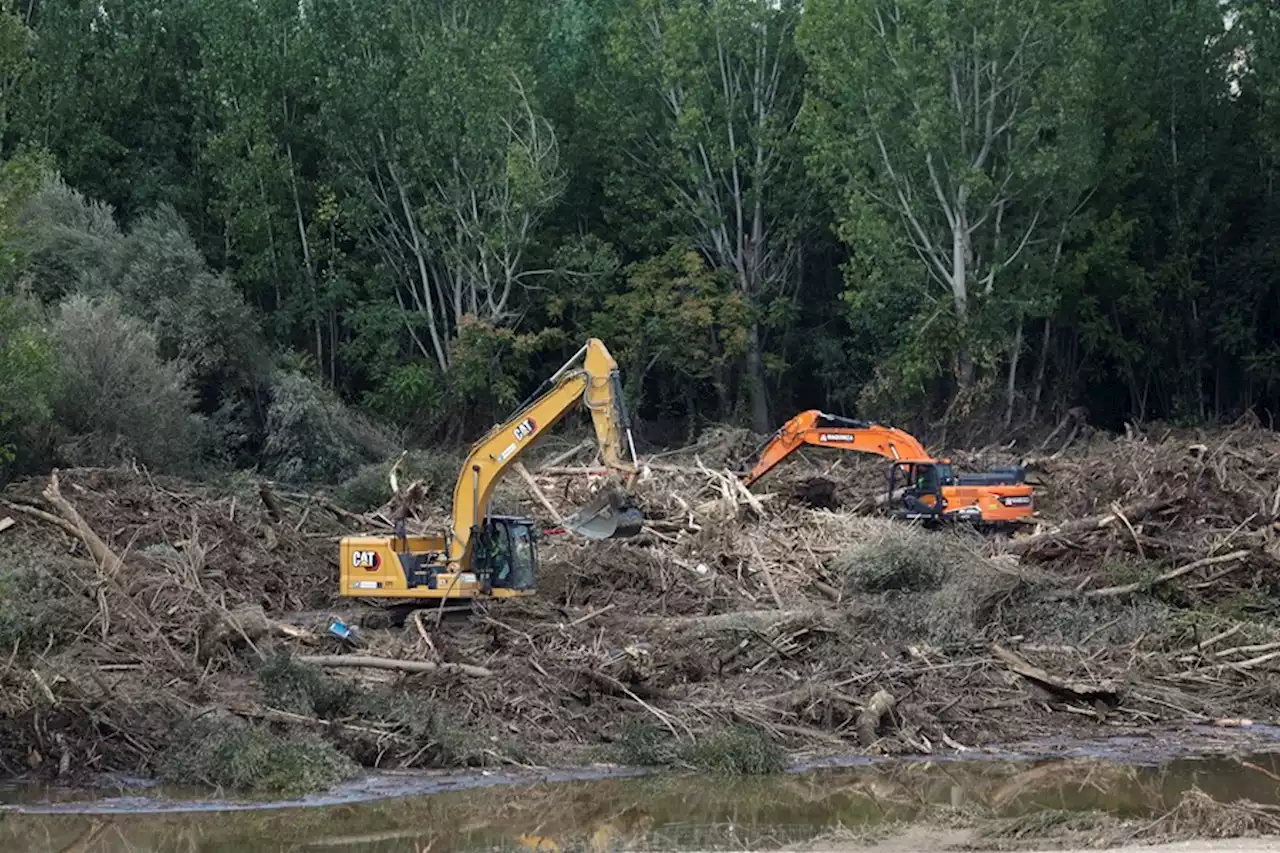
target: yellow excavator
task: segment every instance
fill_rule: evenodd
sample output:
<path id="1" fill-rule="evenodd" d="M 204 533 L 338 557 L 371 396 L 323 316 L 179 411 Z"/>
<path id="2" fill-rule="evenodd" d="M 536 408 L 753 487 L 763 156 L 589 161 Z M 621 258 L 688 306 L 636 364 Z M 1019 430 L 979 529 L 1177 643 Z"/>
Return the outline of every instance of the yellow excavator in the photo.
<path id="1" fill-rule="evenodd" d="M 592 337 L 570 360 L 540 386 L 505 423 L 495 426 L 471 448 L 454 487 L 451 529 L 439 535 L 406 535 L 402 523 L 393 535 L 344 537 L 340 543 L 340 596 L 361 598 L 438 599 L 508 598 L 535 594 L 538 563 L 536 544 L 543 534 L 530 518 L 490 515 L 489 506 L 497 480 L 579 400 L 589 409 L 604 464 L 625 480 L 622 488 L 610 483 L 594 500 L 560 523 L 563 530 L 591 539 L 630 537 L 639 533 L 644 519 L 629 491 L 639 469 L 616 361 L 602 342 Z"/>

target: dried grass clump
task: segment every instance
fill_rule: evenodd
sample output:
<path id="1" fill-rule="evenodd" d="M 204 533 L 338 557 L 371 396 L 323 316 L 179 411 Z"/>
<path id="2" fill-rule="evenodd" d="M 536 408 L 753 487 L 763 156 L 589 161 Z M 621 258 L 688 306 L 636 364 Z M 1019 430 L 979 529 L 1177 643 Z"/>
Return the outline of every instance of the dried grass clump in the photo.
<path id="1" fill-rule="evenodd" d="M 971 642 L 999 627 L 1008 617 L 1006 612 L 1030 587 L 1019 574 L 998 568 L 995 563 L 970 549 L 960 536 L 903 526 L 885 530 L 875 539 L 844 552 L 832 561 L 832 571 L 843 578 L 848 606 L 867 610 L 860 621 L 861 628 L 887 645 L 925 642 L 942 645 Z"/>
<path id="2" fill-rule="evenodd" d="M 1199 788 L 1194 787 L 1184 793 L 1176 806 L 1168 812 L 1132 834 L 1129 838 L 1149 840 L 1176 838 L 1231 838 L 1280 834 L 1280 807 L 1243 800 L 1226 803 L 1216 800 Z"/>

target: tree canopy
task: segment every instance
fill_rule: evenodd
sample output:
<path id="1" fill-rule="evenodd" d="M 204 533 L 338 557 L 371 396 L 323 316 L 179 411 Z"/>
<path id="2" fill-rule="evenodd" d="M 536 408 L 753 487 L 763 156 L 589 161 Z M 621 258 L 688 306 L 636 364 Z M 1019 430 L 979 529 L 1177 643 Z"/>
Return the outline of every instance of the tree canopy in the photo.
<path id="1" fill-rule="evenodd" d="M 1280 198 L 1280 12 L 1256 0 L 809 0 L 432 1 L 281 0 L 0 0 L 0 455 L 10 465 L 135 456 L 161 466 L 252 465 L 293 478 L 338 479 L 397 444 L 466 441 L 502 417 L 592 334 L 617 354 L 641 429 L 732 421 L 764 432 L 806 406 L 895 422 L 924 434 L 955 423 L 994 438 L 1085 405 L 1100 426 L 1157 418 L 1206 422 L 1280 407 Z"/>

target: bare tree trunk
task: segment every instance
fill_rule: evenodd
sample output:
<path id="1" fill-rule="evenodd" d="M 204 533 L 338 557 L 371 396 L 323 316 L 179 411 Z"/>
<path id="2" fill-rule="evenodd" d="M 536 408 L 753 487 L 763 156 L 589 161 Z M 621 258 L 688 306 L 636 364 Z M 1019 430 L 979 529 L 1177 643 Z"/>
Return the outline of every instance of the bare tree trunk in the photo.
<path id="1" fill-rule="evenodd" d="M 448 360 L 434 308 L 432 280 L 427 268 L 427 264 L 414 211 L 409 201 L 406 188 L 396 173 L 389 159 L 387 165 L 389 175 L 395 186 L 407 224 L 421 285 L 424 293 L 430 337 L 438 365 L 443 373 L 448 372 Z"/>
<path id="2" fill-rule="evenodd" d="M 1032 405 L 1028 421 L 1035 422 L 1038 417 L 1045 382 L 1052 330 L 1051 320 L 1045 317 L 1043 335 L 1034 383 Z"/>
<path id="3" fill-rule="evenodd" d="M 323 371 L 324 357 L 322 331 L 319 309 L 319 298 L 317 276 L 301 205 L 291 148 L 291 144 L 286 144 L 286 151 L 289 167 L 289 176 L 295 212 L 295 217 L 304 260 L 304 270 L 311 299 L 311 315 L 317 368 Z"/>
<path id="4" fill-rule="evenodd" d="M 765 383 L 759 328 L 758 324 L 753 320 L 748 331 L 747 376 L 751 406 L 752 426 L 757 433 L 769 433 L 771 421 Z"/>
<path id="5" fill-rule="evenodd" d="M 968 265 L 969 261 L 968 226 L 964 211 L 967 193 L 961 186 L 954 209 L 950 214 L 952 237 L 952 260 L 951 281 L 953 302 L 960 330 L 960 342 L 957 352 L 957 371 L 958 391 L 963 392 L 969 388 L 973 379 L 973 365 L 968 344 L 968 318 L 969 312 L 968 289 Z"/>
<path id="6" fill-rule="evenodd" d="M 1004 419 L 1004 426 L 1006 430 L 1012 426 L 1015 408 L 1016 380 L 1023 339 L 1023 323 L 1019 319 L 1013 344 L 1011 348 L 1006 391 L 1006 409 Z"/>

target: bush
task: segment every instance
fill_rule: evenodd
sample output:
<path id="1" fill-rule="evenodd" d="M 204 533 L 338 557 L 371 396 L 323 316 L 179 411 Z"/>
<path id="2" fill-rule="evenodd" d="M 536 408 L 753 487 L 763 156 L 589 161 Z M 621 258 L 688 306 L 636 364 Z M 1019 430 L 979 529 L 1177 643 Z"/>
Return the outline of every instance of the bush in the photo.
<path id="1" fill-rule="evenodd" d="M 169 204 L 142 218 L 118 244 L 114 282 L 131 312 L 150 323 L 159 343 L 160 353 L 165 359 L 180 359 L 189 367 L 198 385 L 245 387 L 262 378 L 267 368 L 266 351 L 258 318 L 232 282 L 209 272 L 204 258 L 179 214 Z"/>
<path id="2" fill-rule="evenodd" d="M 23 274 L 32 284 L 35 293 L 48 303 L 55 303 L 67 295 L 78 292 L 103 292 L 110 284 L 114 255 L 122 236 L 110 206 L 87 198 L 55 176 L 50 179 L 24 204 L 18 217 L 20 234 L 14 244 L 25 257 Z"/>
<path id="3" fill-rule="evenodd" d="M 739 725 L 725 731 L 702 737 L 681 750 L 681 758 L 702 771 L 722 775 L 763 775 L 779 773 L 786 769 L 786 753 L 765 734 L 757 729 Z"/>
<path id="4" fill-rule="evenodd" d="M 429 495 L 450 502 L 452 491 L 464 459 L 464 452 L 412 451 L 405 456 L 396 476 L 402 485 L 421 479 L 427 487 Z M 366 466 L 339 487 L 335 496 L 337 503 L 353 512 L 364 512 L 376 509 L 391 498 L 389 475 L 394 459 L 374 465 Z"/>
<path id="5" fill-rule="evenodd" d="M 973 642 L 1002 630 L 1031 589 L 1022 574 L 1001 570 L 990 561 L 968 549 L 960 538 L 964 534 L 928 531 L 894 523 L 880 537 L 841 554 L 831 565 L 844 576 L 848 605 L 862 611 L 859 620 L 844 629 L 861 637 L 896 646 L 912 643 L 928 643 L 940 646 Z"/>
<path id="6" fill-rule="evenodd" d="M 888 531 L 878 539 L 855 547 L 841 554 L 832 565 L 845 579 L 846 588 L 851 592 L 874 593 L 893 591 L 919 592 L 938 589 L 947 575 L 967 562 L 975 562 L 979 559 L 969 554 L 954 537 L 938 532 L 925 531 L 902 525 Z"/>
<path id="7" fill-rule="evenodd" d="M 205 420 L 191 411 L 195 401 L 182 365 L 164 362 L 158 357 L 155 338 L 141 321 L 124 313 L 114 294 L 96 298 L 76 294 L 63 301 L 52 327 L 57 350 L 58 380 L 53 402 L 55 424 L 61 440 L 58 452 L 67 463 L 75 465 L 108 465 L 132 458 L 154 468 L 182 474 L 192 469 L 204 446 Z"/>
<path id="8" fill-rule="evenodd" d="M 42 556 L 36 553 L 14 549 L 0 563 L 0 650 L 7 656 L 16 650 L 20 657 L 43 651 L 52 642 L 53 647 L 74 635 L 87 620 L 87 614 L 80 612 L 83 599 L 70 593 L 41 562 Z"/>
<path id="9" fill-rule="evenodd" d="M 55 360 L 49 335 L 39 322 L 39 310 L 34 301 L 25 298 L 0 296 L 0 465 L 13 461 L 28 442 L 27 437 L 46 424 L 51 414 L 48 393 L 55 376 Z"/>
<path id="10" fill-rule="evenodd" d="M 257 675 L 264 698 L 271 707 L 317 718 L 331 719 L 347 714 L 358 692 L 354 687 L 326 676 L 318 667 L 294 661 L 287 652 L 279 651 L 259 666 Z"/>
<path id="11" fill-rule="evenodd" d="M 263 451 L 264 466 L 273 476 L 287 481 L 304 482 L 338 482 L 351 476 L 362 466 L 388 457 L 393 449 L 390 441 L 362 416 L 343 405 L 337 397 L 306 376 L 290 370 L 275 370 L 270 378 L 270 400 L 267 411 L 267 432 Z"/>
<path id="12" fill-rule="evenodd" d="M 786 752 L 757 728 L 739 725 L 727 730 L 702 736 L 691 742 L 678 742 L 665 731 L 645 722 L 630 721 L 625 727 L 621 737 L 611 751 L 617 762 L 632 766 L 664 766 L 683 763 L 703 771 L 720 775 L 764 775 L 782 772 L 786 766 Z"/>
<path id="13" fill-rule="evenodd" d="M 473 732 L 446 715 L 441 714 L 427 700 L 402 690 L 381 690 L 359 695 L 351 711 L 362 719 L 378 721 L 379 726 L 411 739 L 416 748 L 414 765 L 442 768 L 452 768 L 466 766 L 483 757 L 483 750 L 489 746 Z"/>
<path id="14" fill-rule="evenodd" d="M 668 733 L 652 725 L 636 721 L 629 721 L 614 748 L 618 763 L 631 766 L 662 766 L 674 763 L 677 759 L 678 753 Z"/>
<path id="15" fill-rule="evenodd" d="M 162 781 L 183 785 L 202 784 L 237 792 L 294 796 L 328 788 L 357 774 L 358 766 L 330 744 L 310 737 L 281 737 L 262 724 L 247 725 L 237 720 L 213 721 L 202 719 L 179 726 L 173 740 L 161 755 L 157 765 L 157 774 Z"/>

